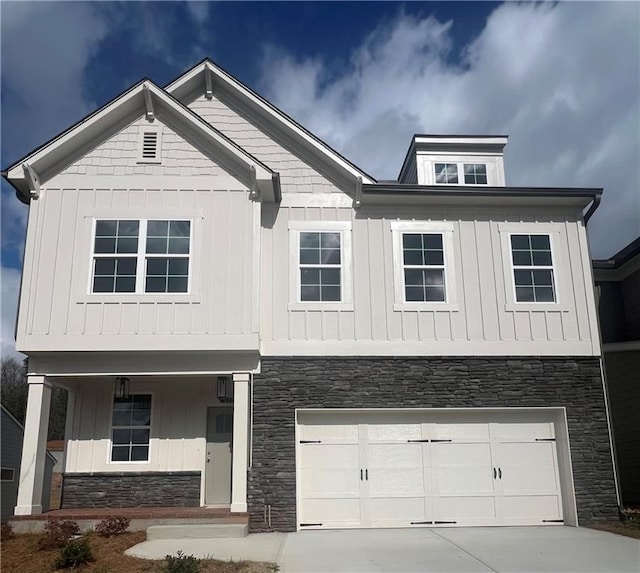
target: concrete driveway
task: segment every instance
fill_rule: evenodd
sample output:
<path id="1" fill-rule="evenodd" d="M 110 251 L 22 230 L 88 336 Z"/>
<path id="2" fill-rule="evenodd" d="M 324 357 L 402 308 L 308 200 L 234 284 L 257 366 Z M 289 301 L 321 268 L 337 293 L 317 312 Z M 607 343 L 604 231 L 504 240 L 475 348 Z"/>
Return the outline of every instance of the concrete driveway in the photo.
<path id="1" fill-rule="evenodd" d="M 249 560 L 277 562 L 282 573 L 367 573 L 372 572 L 497 573 L 640 573 L 640 541 L 590 529 L 557 526 L 551 527 L 466 528 L 311 531 L 286 534 L 256 534 L 240 539 L 217 539 L 161 540 L 144 542 L 128 550 L 128 554 L 148 558 L 161 558 L 180 549 L 189 554 L 220 559 Z"/>

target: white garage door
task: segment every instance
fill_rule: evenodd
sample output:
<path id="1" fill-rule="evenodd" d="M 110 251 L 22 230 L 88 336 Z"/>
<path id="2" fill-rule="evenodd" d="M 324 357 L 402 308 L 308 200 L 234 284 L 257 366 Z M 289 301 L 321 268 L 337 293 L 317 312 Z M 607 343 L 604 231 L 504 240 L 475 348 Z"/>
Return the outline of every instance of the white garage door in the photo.
<path id="1" fill-rule="evenodd" d="M 562 510 L 554 422 L 544 418 L 513 421 L 514 414 L 488 416 L 476 413 L 437 414 L 385 412 L 373 413 L 298 413 L 298 514 L 300 528 L 394 527 L 457 525 L 524 525 L 562 523 Z"/>

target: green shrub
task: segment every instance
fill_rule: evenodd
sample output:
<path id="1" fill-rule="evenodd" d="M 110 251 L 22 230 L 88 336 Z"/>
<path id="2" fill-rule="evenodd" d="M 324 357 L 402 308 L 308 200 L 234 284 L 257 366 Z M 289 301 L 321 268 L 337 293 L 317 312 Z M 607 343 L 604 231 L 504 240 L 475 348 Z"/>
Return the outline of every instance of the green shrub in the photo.
<path id="1" fill-rule="evenodd" d="M 53 564 L 56 569 L 69 568 L 74 568 L 88 563 L 93 561 L 92 551 L 88 541 L 86 538 L 82 538 L 69 541 L 66 544 L 61 550 L 59 555 Z"/>
<path id="2" fill-rule="evenodd" d="M 166 555 L 166 563 L 163 569 L 165 573 L 199 573 L 201 569 L 201 561 L 192 555 L 185 555 L 182 551 L 178 551 L 176 556 Z"/>
<path id="3" fill-rule="evenodd" d="M 96 525 L 95 529 L 98 534 L 104 537 L 108 537 L 122 534 L 126 532 L 130 523 L 130 519 L 122 516 L 112 516 L 101 521 Z"/>
<path id="4" fill-rule="evenodd" d="M 67 520 L 50 520 L 45 523 L 43 532 L 38 541 L 38 549 L 45 550 L 64 547 L 67 542 L 74 536 L 80 534 L 80 529 L 78 525 L 75 521 Z"/>

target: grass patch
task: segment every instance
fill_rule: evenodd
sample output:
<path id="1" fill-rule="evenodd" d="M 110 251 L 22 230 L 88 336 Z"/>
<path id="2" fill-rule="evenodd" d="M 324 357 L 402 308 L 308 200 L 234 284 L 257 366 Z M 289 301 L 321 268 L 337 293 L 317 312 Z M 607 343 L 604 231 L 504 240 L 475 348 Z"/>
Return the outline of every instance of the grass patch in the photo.
<path id="1" fill-rule="evenodd" d="M 146 540 L 146 532 L 128 532 L 117 536 L 103 537 L 96 534 L 87 535 L 94 559 L 92 563 L 72 570 L 87 573 L 160 573 L 166 561 L 152 561 L 125 556 L 124 551 L 134 545 Z M 59 554 L 60 549 L 38 550 L 38 540 L 41 535 L 33 534 L 31 535 L 17 535 L 10 539 L 2 539 L 2 573 L 45 573 L 55 571 L 53 564 Z M 201 573 L 272 573 L 276 570 L 273 564 L 242 561 L 201 560 Z"/>
<path id="2" fill-rule="evenodd" d="M 640 521 L 630 520 L 628 521 L 597 521 L 589 523 L 587 527 L 594 529 L 608 532 L 637 539 L 640 539 Z"/>

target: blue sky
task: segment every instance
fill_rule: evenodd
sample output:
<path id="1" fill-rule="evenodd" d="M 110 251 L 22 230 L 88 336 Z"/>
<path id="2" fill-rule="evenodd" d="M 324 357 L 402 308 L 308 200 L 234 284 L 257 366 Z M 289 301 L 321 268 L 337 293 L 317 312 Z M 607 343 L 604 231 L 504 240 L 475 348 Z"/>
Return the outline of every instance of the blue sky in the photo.
<path id="1" fill-rule="evenodd" d="M 509 133 L 506 159 L 508 185 L 605 187 L 604 201 L 589 226 L 592 255 L 602 258 L 611 255 L 640 234 L 640 3 L 591 2 L 586 3 L 392 2 L 214 2 L 7 2 L 0 2 L 2 123 L 1 128 L 1 167 L 6 167 L 145 76 L 162 86 L 207 55 L 374 176 L 395 179 L 412 133 Z M 2 352 L 12 353 L 12 337 L 27 210 L 2 181 Z"/>

